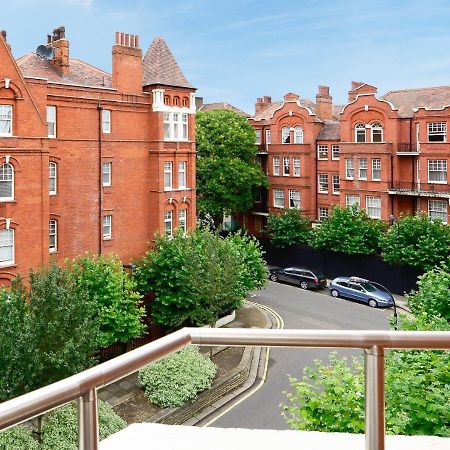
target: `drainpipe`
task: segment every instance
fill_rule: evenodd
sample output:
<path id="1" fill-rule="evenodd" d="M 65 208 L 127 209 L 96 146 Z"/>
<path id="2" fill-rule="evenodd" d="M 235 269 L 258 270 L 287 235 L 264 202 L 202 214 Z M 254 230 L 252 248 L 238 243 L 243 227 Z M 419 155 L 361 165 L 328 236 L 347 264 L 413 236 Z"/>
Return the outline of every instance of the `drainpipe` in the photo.
<path id="1" fill-rule="evenodd" d="M 393 156 L 391 153 L 391 176 L 390 185 L 393 190 L 394 188 L 394 181 L 393 183 L 394 178 L 393 161 Z M 395 195 L 391 195 L 391 214 L 394 215 L 394 203 Z"/>
<path id="2" fill-rule="evenodd" d="M 98 187 L 99 185 L 98 194 L 98 212 L 99 230 L 98 253 L 100 255 L 102 254 L 103 238 L 102 215 L 102 159 L 102 112 L 103 110 L 100 99 L 97 106 L 98 114 Z"/>

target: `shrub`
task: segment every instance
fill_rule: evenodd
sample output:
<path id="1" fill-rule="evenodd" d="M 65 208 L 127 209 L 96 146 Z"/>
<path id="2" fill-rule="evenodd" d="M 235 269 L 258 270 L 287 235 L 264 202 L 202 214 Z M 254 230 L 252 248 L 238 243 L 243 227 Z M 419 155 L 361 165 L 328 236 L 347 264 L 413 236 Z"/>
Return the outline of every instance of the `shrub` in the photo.
<path id="1" fill-rule="evenodd" d="M 5 431 L 0 431 L 0 449 L 9 450 L 39 450 L 40 447 L 37 441 L 32 435 L 32 433 L 30 429 L 24 426 L 17 426 L 12 428 Z"/>
<path id="2" fill-rule="evenodd" d="M 380 238 L 386 225 L 382 222 L 378 220 L 368 218 L 364 210 L 359 210 L 354 206 L 349 208 L 334 207 L 328 219 L 323 221 L 314 229 L 313 236 L 313 247 L 317 249 L 329 250 L 349 254 L 362 254 L 366 255 L 378 253 Z"/>
<path id="3" fill-rule="evenodd" d="M 302 244 L 306 244 L 310 243 L 312 231 L 311 224 L 311 220 L 307 217 L 302 215 L 300 210 L 296 209 L 288 209 L 281 212 L 282 213 L 270 214 L 268 218 L 266 232 L 270 235 L 271 242 L 274 246 L 283 247 L 297 243 Z"/>
<path id="4" fill-rule="evenodd" d="M 42 428 L 42 450 L 77 450 L 78 423 L 77 420 L 77 405 L 73 402 L 55 410 L 50 413 L 44 418 Z M 98 405 L 99 429 L 99 437 L 101 441 L 110 435 L 124 429 L 127 425 L 125 421 L 116 414 L 113 410 L 106 402 L 99 400 Z"/>
<path id="5" fill-rule="evenodd" d="M 394 263 L 408 265 L 422 269 L 428 270 L 443 263 L 450 263 L 450 227 L 443 225 L 440 221 L 432 220 L 424 213 L 413 216 L 409 216 L 401 217 L 389 230 L 381 239 L 382 255 L 384 260 L 389 263 Z"/>
<path id="6" fill-rule="evenodd" d="M 183 349 L 155 363 L 144 368 L 139 371 L 139 380 L 143 384 L 146 395 L 150 402 L 154 403 L 163 407 L 176 406 L 181 406 L 188 401 L 196 398 L 198 392 L 205 390 L 210 388 L 217 368 L 214 363 L 199 352 L 198 347 L 191 346 Z"/>

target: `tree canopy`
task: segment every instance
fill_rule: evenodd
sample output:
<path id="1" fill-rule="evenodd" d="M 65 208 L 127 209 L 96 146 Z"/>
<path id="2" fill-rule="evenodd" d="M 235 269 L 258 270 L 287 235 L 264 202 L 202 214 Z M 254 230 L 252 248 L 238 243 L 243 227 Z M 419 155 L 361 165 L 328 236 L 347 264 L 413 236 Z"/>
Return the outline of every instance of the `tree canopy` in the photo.
<path id="1" fill-rule="evenodd" d="M 285 247 L 296 243 L 305 244 L 309 244 L 311 241 L 312 228 L 311 227 L 311 219 L 306 216 L 302 215 L 300 210 L 296 209 L 286 209 L 279 213 L 271 213 L 268 218 L 266 230 L 267 233 L 270 237 L 272 244 L 279 247 Z"/>
<path id="2" fill-rule="evenodd" d="M 253 204 L 255 190 L 260 187 L 267 186 L 267 179 L 261 168 L 255 161 L 257 150 L 255 142 L 255 132 L 245 117 L 243 117 L 231 110 L 215 110 L 197 113 L 196 128 L 197 163 L 196 171 L 197 177 L 197 209 L 202 214 L 208 214 L 218 219 L 222 218 L 224 213 L 242 212 L 248 210 Z"/>

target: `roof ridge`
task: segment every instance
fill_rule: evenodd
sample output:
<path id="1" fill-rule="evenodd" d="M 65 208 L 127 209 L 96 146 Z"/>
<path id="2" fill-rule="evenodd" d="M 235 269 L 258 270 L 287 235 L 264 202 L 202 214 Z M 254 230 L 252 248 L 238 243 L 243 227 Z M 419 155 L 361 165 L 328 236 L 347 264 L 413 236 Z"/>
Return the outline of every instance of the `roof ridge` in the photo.
<path id="1" fill-rule="evenodd" d="M 434 86 L 415 88 L 409 88 L 403 89 L 391 90 L 384 94 L 383 95 L 382 97 L 386 96 L 389 94 L 400 92 L 406 92 L 424 90 L 434 89 L 443 88 L 450 88 L 450 85 L 443 85 L 439 86 Z"/>
<path id="2" fill-rule="evenodd" d="M 109 73 L 80 59 L 76 58 L 70 58 L 69 63 L 70 61 L 74 61 L 78 62 L 103 74 L 111 77 L 112 75 Z"/>

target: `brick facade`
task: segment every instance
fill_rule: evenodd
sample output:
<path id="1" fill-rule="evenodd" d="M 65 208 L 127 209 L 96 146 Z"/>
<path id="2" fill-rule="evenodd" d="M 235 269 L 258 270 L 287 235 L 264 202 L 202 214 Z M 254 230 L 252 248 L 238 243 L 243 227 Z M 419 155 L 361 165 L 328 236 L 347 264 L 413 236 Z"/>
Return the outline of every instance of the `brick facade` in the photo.
<path id="1" fill-rule="evenodd" d="M 35 54 L 28 54 L 15 62 L 3 32 L 0 42 L 0 282 L 6 283 L 19 272 L 27 273 L 29 268 L 45 265 L 52 259 L 60 262 L 86 252 L 117 254 L 125 264 L 139 257 L 146 251 L 156 232 L 163 232 L 170 224 L 166 212 L 172 211 L 171 229 L 175 229 L 185 217 L 186 227 L 195 227 L 195 90 L 185 79 L 162 38 L 156 38 L 143 60 L 137 36 L 118 33 L 112 51 L 113 71 L 111 75 L 83 62 L 69 59 L 69 44 L 63 27 L 55 30 L 47 45 L 56 52 L 51 60 L 41 59 Z M 171 173 L 164 174 L 165 163 L 171 163 Z M 163 79 L 157 76 L 160 72 L 170 74 Z"/>
<path id="2" fill-rule="evenodd" d="M 249 119 L 257 134 L 258 159 L 269 178 L 270 189 L 259 196 L 266 200 L 257 202 L 251 212 L 241 219 L 251 232 L 258 233 L 264 225 L 268 214 L 283 208 L 298 207 L 314 220 L 325 219 L 334 205 L 345 206 L 356 202 L 372 217 L 387 220 L 393 215 L 412 214 L 421 211 L 448 224 L 450 217 L 450 187 L 448 173 L 450 166 L 450 86 L 443 87 L 392 91 L 378 98 L 376 87 L 361 82 L 352 82 L 347 105 L 333 106 L 328 87 L 320 85 L 315 103 L 291 93 L 287 94 L 282 102 L 273 102 L 268 96 L 257 99 L 254 116 Z"/>

